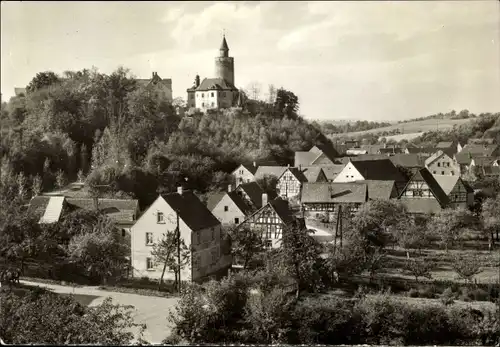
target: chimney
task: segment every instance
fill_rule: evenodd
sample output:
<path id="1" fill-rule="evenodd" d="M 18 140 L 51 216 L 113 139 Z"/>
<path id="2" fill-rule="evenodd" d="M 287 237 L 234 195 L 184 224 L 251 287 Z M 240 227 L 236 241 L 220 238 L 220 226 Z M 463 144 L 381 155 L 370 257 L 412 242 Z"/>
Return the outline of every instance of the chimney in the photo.
<path id="1" fill-rule="evenodd" d="M 268 199 L 268 197 L 267 193 L 263 193 L 262 196 L 262 207 L 266 205 L 267 205 Z"/>
<path id="2" fill-rule="evenodd" d="M 184 194 L 183 193 L 183 187 L 181 186 L 180 185 L 177 189 L 177 193 L 180 195 Z"/>
<path id="3" fill-rule="evenodd" d="M 299 171 L 302 171 L 302 166 L 303 165 L 299 164 Z"/>
<path id="4" fill-rule="evenodd" d="M 153 71 L 152 74 L 152 78 L 154 79 L 155 78 L 156 72 Z"/>
<path id="5" fill-rule="evenodd" d="M 229 184 L 227 190 L 229 192 L 231 192 L 232 188 L 231 184 Z"/>
<path id="6" fill-rule="evenodd" d="M 256 163 L 257 162 L 253 161 L 253 167 L 256 167 Z"/>
<path id="7" fill-rule="evenodd" d="M 287 168 L 290 168 L 290 164 L 287 164 Z"/>
<path id="8" fill-rule="evenodd" d="M 196 75 L 195 80 L 195 86 L 198 87 L 199 87 L 200 83 L 200 76 L 198 75 Z"/>

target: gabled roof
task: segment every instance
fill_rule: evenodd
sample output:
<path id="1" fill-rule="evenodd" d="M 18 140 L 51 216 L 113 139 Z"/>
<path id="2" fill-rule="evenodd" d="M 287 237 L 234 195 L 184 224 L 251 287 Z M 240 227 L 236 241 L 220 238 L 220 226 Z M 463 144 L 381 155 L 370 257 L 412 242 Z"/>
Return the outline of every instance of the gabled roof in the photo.
<path id="1" fill-rule="evenodd" d="M 316 182 L 318 178 L 321 174 L 324 174 L 323 169 L 320 167 L 316 167 L 312 166 L 314 167 L 305 168 L 302 169 L 302 173 L 306 180 L 305 182 Z"/>
<path id="2" fill-rule="evenodd" d="M 200 85 L 196 88 L 196 91 L 202 91 L 219 90 L 223 91 L 224 90 L 236 91 L 237 89 L 232 83 L 224 79 L 220 78 L 204 78 Z"/>
<path id="3" fill-rule="evenodd" d="M 461 165 L 470 165 L 473 155 L 470 153 L 465 153 L 462 152 L 455 154 L 454 159 Z"/>
<path id="4" fill-rule="evenodd" d="M 153 73 L 153 74 L 152 78 L 148 79 L 137 79 L 135 80 L 138 85 L 143 87 L 147 87 L 152 85 L 161 84 L 171 89 L 172 87 L 172 79 L 163 79 L 156 74 L 158 73 Z"/>
<path id="5" fill-rule="evenodd" d="M 248 205 L 246 201 L 244 199 L 238 192 L 234 191 L 227 193 L 228 197 L 232 200 L 240 211 L 245 215 L 249 215 L 254 211 L 252 207 Z"/>
<path id="6" fill-rule="evenodd" d="M 207 207 L 211 212 L 215 207 L 220 201 L 222 199 L 226 192 L 222 191 L 218 192 L 212 192 L 208 193 L 207 200 Z"/>
<path id="7" fill-rule="evenodd" d="M 264 177 L 266 175 L 272 175 L 277 177 L 278 178 L 289 168 L 285 166 L 259 166 L 254 176 L 255 176 L 256 179 L 260 179 Z"/>
<path id="8" fill-rule="evenodd" d="M 367 184 L 363 183 L 335 183 L 331 182 L 329 183 L 304 183 L 302 190 L 301 203 L 364 203 L 367 199 Z"/>
<path id="9" fill-rule="evenodd" d="M 257 165 L 255 166 L 251 164 L 242 164 L 239 166 L 234 170 L 233 169 L 233 173 L 241 166 L 248 170 L 248 171 L 254 175 L 255 175 L 256 172 L 258 167 Z"/>
<path id="10" fill-rule="evenodd" d="M 302 171 L 295 167 L 289 167 L 291 168 L 287 168 L 279 178 L 279 179 L 288 171 L 300 182 L 302 183 L 307 182 L 307 178 L 305 176 Z"/>
<path id="11" fill-rule="evenodd" d="M 401 153 L 403 152 L 402 148 L 398 147 L 389 147 L 385 148 L 380 148 L 380 150 L 379 150 L 381 154 L 392 154 L 392 153 L 396 154 Z"/>
<path id="12" fill-rule="evenodd" d="M 329 180 L 330 181 L 335 179 L 340 172 L 342 171 L 345 166 L 345 164 L 336 164 L 338 165 L 333 165 L 325 167 L 322 167 L 324 173 L 328 181 Z"/>
<path id="13" fill-rule="evenodd" d="M 299 152 L 295 152 L 294 161 L 294 166 L 298 167 L 301 166 L 306 166 L 311 164 L 322 152 L 318 153 L 314 152 L 310 152 L 298 151 Z"/>
<path id="14" fill-rule="evenodd" d="M 249 182 L 247 183 L 243 183 L 238 186 L 235 191 L 241 190 L 245 192 L 248 196 L 254 205 L 258 207 L 258 208 L 262 207 L 262 195 L 264 192 L 260 186 L 255 182 Z M 273 199 L 277 197 L 275 196 L 269 196 L 269 199 Z"/>
<path id="15" fill-rule="evenodd" d="M 418 154 L 416 153 L 423 154 L 431 154 L 435 152 L 436 150 L 435 148 L 431 147 L 411 147 L 407 146 L 406 148 L 408 152 L 408 153 L 413 154 Z"/>
<path id="16" fill-rule="evenodd" d="M 445 207 L 449 203 L 449 199 L 439 184 L 434 177 L 427 168 L 423 168 L 418 171 L 413 176 L 402 191 L 400 197 L 407 188 L 408 188 L 409 184 L 414 181 L 424 181 L 427 185 L 442 207 Z M 417 200 L 425 200 L 423 199 L 414 199 Z"/>
<path id="17" fill-rule="evenodd" d="M 396 197 L 395 181 L 391 181 L 369 180 L 364 180 L 362 181 L 358 181 L 359 183 L 363 183 L 367 185 L 368 193 L 368 199 L 375 200 L 375 199 L 380 200 L 388 200 Z"/>
<path id="18" fill-rule="evenodd" d="M 128 224 L 134 222 L 138 209 L 138 200 L 126 199 L 108 199 L 98 198 L 98 204 L 99 210 L 117 223 L 122 224 Z M 73 198 L 67 197 L 66 200 L 70 208 L 79 208 L 87 210 L 95 209 L 95 203 L 93 198 Z"/>
<path id="19" fill-rule="evenodd" d="M 436 146 L 436 148 L 440 149 L 444 149 L 451 148 L 455 146 L 456 148 L 457 144 L 453 141 L 445 141 L 443 142 L 439 142 Z"/>
<path id="20" fill-rule="evenodd" d="M 411 168 L 424 167 L 424 161 L 423 157 L 416 154 L 397 154 L 393 156 L 392 155 L 389 159 L 393 162 L 394 165 L 403 167 L 407 168 Z"/>
<path id="21" fill-rule="evenodd" d="M 187 226 L 192 230 L 198 230 L 219 225 L 220 223 L 217 219 L 198 198 L 192 191 L 183 191 L 182 195 L 177 192 L 168 194 L 162 196 L 164 200 L 168 203 L 170 207 L 176 211 Z"/>
<path id="22" fill-rule="evenodd" d="M 247 220 L 252 217 L 259 214 L 266 208 L 270 208 L 275 211 L 277 215 L 285 225 L 292 224 L 295 219 L 294 214 L 291 210 L 287 201 L 279 198 L 274 200 L 270 201 L 264 206 L 263 206 L 248 217 Z"/>
<path id="23" fill-rule="evenodd" d="M 383 160 L 377 160 L 355 161 L 351 161 L 352 164 L 364 178 L 366 180 L 393 180 L 397 182 L 405 182 L 406 180 L 402 174 L 388 158 Z"/>
<path id="24" fill-rule="evenodd" d="M 425 164 L 426 166 L 431 165 L 434 161 L 438 159 L 442 156 L 445 155 L 449 155 L 442 150 L 438 150 L 425 160 Z"/>
<path id="25" fill-rule="evenodd" d="M 481 156 L 492 156 L 494 152 L 498 150 L 498 145 L 494 144 L 468 144 L 466 145 L 465 145 L 460 153 L 471 153 L 472 155 Z"/>
<path id="26" fill-rule="evenodd" d="M 449 195 L 457 183 L 460 179 L 461 178 L 457 175 L 433 175 L 434 178 L 447 196 Z"/>
<path id="27" fill-rule="evenodd" d="M 326 166 L 327 165 L 334 165 L 334 159 L 332 159 L 327 155 L 324 153 L 320 153 L 320 155 L 311 162 L 310 165 Z"/>
<path id="28" fill-rule="evenodd" d="M 498 166 L 484 166 L 482 167 L 483 171 L 483 174 L 489 176 L 500 176 L 500 167 Z"/>
<path id="29" fill-rule="evenodd" d="M 496 158 L 490 157 L 486 157 L 483 156 L 479 157 L 473 157 L 474 163 L 477 166 L 492 166 Z"/>

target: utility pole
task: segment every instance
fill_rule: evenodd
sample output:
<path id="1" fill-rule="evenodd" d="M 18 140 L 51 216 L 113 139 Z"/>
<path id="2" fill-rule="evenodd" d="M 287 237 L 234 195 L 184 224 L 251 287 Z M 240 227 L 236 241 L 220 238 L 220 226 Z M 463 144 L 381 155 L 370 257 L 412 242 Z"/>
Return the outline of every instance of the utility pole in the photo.
<path id="1" fill-rule="evenodd" d="M 178 268 L 178 291 L 180 294 L 181 288 L 181 266 L 180 247 L 180 237 L 179 218 L 179 212 L 176 210 L 175 209 L 176 214 L 176 218 L 177 238 L 177 248 Z"/>

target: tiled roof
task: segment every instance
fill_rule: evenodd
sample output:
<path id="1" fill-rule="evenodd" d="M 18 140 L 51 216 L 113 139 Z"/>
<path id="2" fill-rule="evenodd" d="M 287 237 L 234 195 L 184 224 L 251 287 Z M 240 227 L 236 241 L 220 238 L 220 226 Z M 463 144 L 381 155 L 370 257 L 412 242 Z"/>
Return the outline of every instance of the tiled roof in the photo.
<path id="1" fill-rule="evenodd" d="M 383 145 L 360 145 L 361 149 L 363 149 L 367 151 L 367 154 L 379 154 L 381 148 L 383 148 Z"/>
<path id="2" fill-rule="evenodd" d="M 158 83 L 162 84 L 167 87 L 171 89 L 172 85 L 172 79 L 163 79 L 157 75 L 153 75 L 153 77 L 148 79 L 137 79 L 135 80 L 138 85 L 144 87 L 146 87 L 150 85 L 154 85 Z"/>
<path id="3" fill-rule="evenodd" d="M 431 154 L 435 152 L 436 150 L 435 148 L 431 147 L 406 147 L 407 151 L 411 154 L 415 154 L 419 153 L 426 154 Z"/>
<path id="4" fill-rule="evenodd" d="M 261 179 L 262 178 L 266 175 L 272 175 L 277 177 L 278 178 L 289 168 L 285 166 L 259 166 L 255 174 L 255 178 L 257 179 Z"/>
<path id="5" fill-rule="evenodd" d="M 309 152 L 318 154 L 318 155 L 322 153 L 322 150 L 317 146 L 313 146 L 309 151 Z"/>
<path id="6" fill-rule="evenodd" d="M 392 154 L 392 153 L 396 154 L 401 153 L 403 152 L 402 148 L 398 147 L 389 147 L 385 148 L 380 148 L 380 150 L 379 150 L 381 154 Z"/>
<path id="7" fill-rule="evenodd" d="M 433 175 L 434 178 L 447 196 L 448 196 L 455 186 L 460 178 L 458 175 Z"/>
<path id="8" fill-rule="evenodd" d="M 455 154 L 454 159 L 461 165 L 470 165 L 473 155 L 470 153 L 464 153 L 460 152 L 460 153 Z"/>
<path id="9" fill-rule="evenodd" d="M 396 197 L 395 182 L 393 181 L 368 180 L 367 180 L 359 181 L 357 182 L 361 183 L 365 183 L 367 185 L 368 193 L 368 199 L 375 200 L 375 199 L 380 200 L 388 200 Z"/>
<path id="10" fill-rule="evenodd" d="M 221 78 L 205 78 L 201 83 L 196 89 L 196 91 L 200 91 L 221 90 L 229 90 L 234 91 L 238 89 L 233 85 L 233 84 L 226 80 Z"/>
<path id="11" fill-rule="evenodd" d="M 460 154 L 465 153 L 471 153 L 472 155 L 481 156 L 492 156 L 495 151 L 498 150 L 498 145 L 492 144 L 488 144 L 484 145 L 480 144 L 466 144 L 468 145 L 464 146 Z"/>
<path id="12" fill-rule="evenodd" d="M 207 194 L 207 207 L 211 212 L 215 207 L 220 201 L 222 199 L 226 192 L 220 191 L 222 192 L 211 192 Z"/>
<path id="13" fill-rule="evenodd" d="M 367 199 L 367 184 L 361 183 L 335 183 L 332 182 L 328 183 L 303 183 L 301 201 L 303 203 L 364 203 Z"/>
<path id="14" fill-rule="evenodd" d="M 317 144 L 316 147 L 320 149 L 329 159 L 333 161 L 334 159 L 335 158 L 339 156 L 338 152 L 337 151 L 333 145 L 329 142 L 325 142 L 324 144 Z"/>
<path id="15" fill-rule="evenodd" d="M 492 165 L 496 159 L 497 158 L 490 157 L 486 157 L 483 156 L 479 157 L 475 157 L 473 158 L 475 166 L 492 166 Z"/>
<path id="16" fill-rule="evenodd" d="M 294 165 L 295 167 L 304 166 L 310 165 L 321 153 L 311 152 L 297 151 L 299 152 L 295 152 L 294 161 Z"/>
<path id="17" fill-rule="evenodd" d="M 191 230 L 198 230 L 219 225 L 220 223 L 217 219 L 198 198 L 190 191 L 184 191 L 181 196 L 178 192 L 163 195 L 164 200 L 179 214 L 179 216 Z"/>
<path id="18" fill-rule="evenodd" d="M 366 180 L 393 180 L 397 182 L 402 182 L 406 181 L 405 177 L 402 174 L 395 166 L 392 161 L 386 158 L 385 160 L 377 160 L 355 161 L 350 162 Z"/>
<path id="19" fill-rule="evenodd" d="M 324 166 L 333 165 L 334 165 L 334 160 L 333 160 L 328 156 L 324 153 L 321 153 L 318 157 L 314 159 L 310 165 Z"/>
<path id="20" fill-rule="evenodd" d="M 268 203 L 278 216 L 283 222 L 284 224 L 288 225 L 292 223 L 295 219 L 293 213 L 289 207 L 288 201 L 281 199 L 276 199 L 274 200 L 273 200 Z"/>
<path id="21" fill-rule="evenodd" d="M 254 205 L 258 207 L 258 208 L 262 207 L 262 195 L 264 192 L 260 186 L 255 182 L 251 182 L 247 183 L 243 183 L 239 185 L 236 189 L 236 191 L 241 190 L 245 192 L 248 196 Z M 274 199 L 275 197 L 276 196 L 271 197 L 270 195 L 268 199 Z"/>
<path id="22" fill-rule="evenodd" d="M 122 224 L 128 224 L 134 222 L 138 208 L 138 200 L 114 199 L 104 199 L 100 198 L 98 201 L 99 210 L 117 223 Z M 70 207 L 77 208 L 81 208 L 87 210 L 95 210 L 94 199 L 90 198 L 71 198 L 67 197 L 66 201 Z"/>
<path id="23" fill-rule="evenodd" d="M 482 168 L 483 170 L 483 174 L 489 176 L 499 176 L 500 174 L 500 167 L 498 166 L 483 166 Z"/>
<path id="24" fill-rule="evenodd" d="M 249 215 L 254 211 L 251 206 L 248 205 L 242 196 L 235 191 L 234 191 L 227 193 L 227 194 L 243 214 L 248 216 Z"/>
<path id="25" fill-rule="evenodd" d="M 250 172 L 255 175 L 256 172 L 258 167 L 256 166 L 251 165 L 247 164 L 242 164 L 242 166 L 248 170 Z"/>
<path id="26" fill-rule="evenodd" d="M 393 162 L 394 165 L 409 168 L 424 167 L 424 162 L 423 157 L 416 154 L 397 154 L 393 156 L 392 155 L 389 159 Z"/>
<path id="27" fill-rule="evenodd" d="M 337 164 L 339 165 L 335 165 L 324 167 L 322 167 L 324 173 L 327 179 L 327 180 L 331 181 L 335 179 L 340 172 L 342 171 L 345 166 L 344 164 Z"/>
<path id="28" fill-rule="evenodd" d="M 305 168 L 302 169 L 302 173 L 306 180 L 306 182 L 316 182 L 318 178 L 323 172 L 322 168 L 320 167 L 316 167 L 312 166 L 314 167 Z"/>
<path id="29" fill-rule="evenodd" d="M 302 183 L 307 182 L 307 179 L 303 173 L 299 169 L 294 167 L 290 167 L 284 172 L 282 176 L 288 171 L 300 182 Z"/>
<path id="30" fill-rule="evenodd" d="M 447 141 L 445 142 L 439 142 L 436 146 L 436 148 L 440 149 L 444 149 L 453 147 L 454 146 L 456 147 L 455 143 L 452 141 Z"/>

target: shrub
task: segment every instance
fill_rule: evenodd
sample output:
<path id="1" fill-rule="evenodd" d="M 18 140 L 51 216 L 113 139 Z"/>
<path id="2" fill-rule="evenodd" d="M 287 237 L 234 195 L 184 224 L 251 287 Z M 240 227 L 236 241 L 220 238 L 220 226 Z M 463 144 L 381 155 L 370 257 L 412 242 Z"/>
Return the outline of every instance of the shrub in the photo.
<path id="1" fill-rule="evenodd" d="M 448 287 L 440 296 L 441 302 L 446 306 L 453 304 L 456 297 L 456 295 L 450 287 Z"/>
<path id="2" fill-rule="evenodd" d="M 418 290 L 414 288 L 412 288 L 412 290 L 411 288 L 409 292 L 408 290 L 408 296 L 414 298 L 418 298 L 420 294 Z"/>

